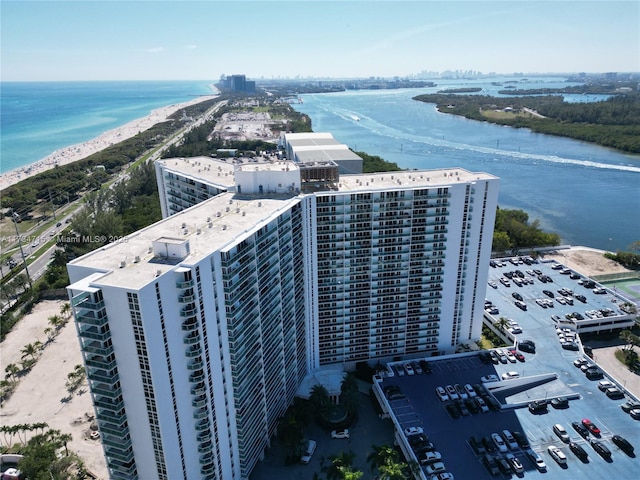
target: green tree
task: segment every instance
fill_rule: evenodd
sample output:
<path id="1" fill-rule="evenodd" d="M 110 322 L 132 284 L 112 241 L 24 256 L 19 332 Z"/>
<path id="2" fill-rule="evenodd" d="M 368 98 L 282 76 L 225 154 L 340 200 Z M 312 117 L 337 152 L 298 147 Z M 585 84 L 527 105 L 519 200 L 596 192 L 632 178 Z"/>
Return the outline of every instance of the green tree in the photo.
<path id="1" fill-rule="evenodd" d="M 327 389 L 322 385 L 316 384 L 311 390 L 309 401 L 313 410 L 323 419 L 328 419 L 331 414 L 333 408 L 333 404 L 329 396 Z"/>
<path id="2" fill-rule="evenodd" d="M 359 400 L 359 392 L 357 380 L 354 374 L 348 372 L 344 377 L 341 384 L 341 402 L 347 410 L 348 412 L 353 413 L 357 411 Z"/>
<path id="3" fill-rule="evenodd" d="M 510 320 L 505 317 L 500 317 L 494 324 L 498 330 L 504 333 L 509 325 L 509 321 Z"/>
<path id="4" fill-rule="evenodd" d="M 327 480 L 343 480 L 347 478 L 361 478 L 359 477 L 353 477 L 354 472 L 352 468 L 353 461 L 355 457 L 355 453 L 351 451 L 347 452 L 341 452 L 340 454 L 330 457 L 331 463 L 326 469 Z"/>

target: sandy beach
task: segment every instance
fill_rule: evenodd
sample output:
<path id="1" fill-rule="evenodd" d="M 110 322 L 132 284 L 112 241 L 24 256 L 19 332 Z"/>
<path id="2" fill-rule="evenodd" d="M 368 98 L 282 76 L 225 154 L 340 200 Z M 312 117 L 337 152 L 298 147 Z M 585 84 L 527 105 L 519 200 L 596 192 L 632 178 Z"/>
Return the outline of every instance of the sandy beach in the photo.
<path id="1" fill-rule="evenodd" d="M 0 175 L 0 190 L 5 188 L 29 177 L 55 167 L 71 163 L 85 158 L 112 145 L 128 139 L 158 123 L 165 121 L 169 116 L 181 109 L 191 105 L 215 98 L 217 94 L 198 97 L 186 102 L 171 105 L 153 110 L 149 115 L 132 121 L 124 125 L 105 132 L 97 137 L 82 143 L 69 146 L 55 151 L 46 157 L 32 164 L 9 171 Z"/>

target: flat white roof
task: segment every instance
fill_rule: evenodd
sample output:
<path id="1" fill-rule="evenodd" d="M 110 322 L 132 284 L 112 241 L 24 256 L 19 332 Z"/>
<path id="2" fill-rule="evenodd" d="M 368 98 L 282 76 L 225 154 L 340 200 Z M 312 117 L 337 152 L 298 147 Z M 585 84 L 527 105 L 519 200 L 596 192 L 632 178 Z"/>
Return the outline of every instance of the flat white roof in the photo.
<path id="1" fill-rule="evenodd" d="M 162 238 L 177 242 L 189 240 L 189 254 L 182 261 L 185 265 L 193 264 L 208 256 L 215 251 L 224 251 L 228 245 L 233 244 L 299 201 L 304 195 L 290 197 L 262 198 L 237 195 L 231 192 L 226 192 L 171 216 L 128 236 L 120 241 L 109 244 L 72 261 L 71 265 L 84 266 L 110 272 L 96 283 L 137 289 L 153 281 L 155 277 L 172 269 L 177 262 L 155 257 L 153 251 L 153 242 Z M 484 173 L 474 173 L 458 168 L 434 170 L 387 172 L 371 174 L 342 175 L 337 186 L 339 192 L 350 192 L 403 189 L 418 187 L 430 188 L 477 180 L 497 179 L 497 177 Z M 319 191 L 315 195 L 332 194 L 336 191 Z"/>
<path id="2" fill-rule="evenodd" d="M 200 182 L 219 186 L 227 188 L 231 188 L 235 186 L 234 175 L 234 158 L 214 158 L 203 156 L 198 157 L 162 159 L 155 161 L 163 165 L 165 170 Z"/>

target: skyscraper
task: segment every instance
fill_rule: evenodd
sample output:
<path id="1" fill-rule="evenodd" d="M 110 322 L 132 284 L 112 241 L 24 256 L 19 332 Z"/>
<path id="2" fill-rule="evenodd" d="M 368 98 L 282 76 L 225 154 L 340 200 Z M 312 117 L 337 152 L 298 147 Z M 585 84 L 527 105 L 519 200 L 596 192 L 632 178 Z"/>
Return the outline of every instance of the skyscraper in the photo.
<path id="1" fill-rule="evenodd" d="M 428 356 L 454 352 L 457 345 L 480 338 L 484 295 L 497 199 L 498 179 L 490 175 L 453 169 L 339 176 L 320 185 L 301 182 L 301 170 L 294 162 L 201 159 L 197 169 L 166 161 L 156 164 L 166 219 L 69 263 L 69 291 L 109 470 L 113 479 L 197 478 L 226 480 L 247 478 L 275 432 L 278 418 L 283 414 L 306 375 L 323 368 L 353 368 L 358 361 L 376 362 L 401 357 Z M 232 162 L 234 184 L 219 180 Z M 193 190 L 212 197 L 192 206 Z M 189 198 L 182 208 L 170 208 L 177 198 Z"/>

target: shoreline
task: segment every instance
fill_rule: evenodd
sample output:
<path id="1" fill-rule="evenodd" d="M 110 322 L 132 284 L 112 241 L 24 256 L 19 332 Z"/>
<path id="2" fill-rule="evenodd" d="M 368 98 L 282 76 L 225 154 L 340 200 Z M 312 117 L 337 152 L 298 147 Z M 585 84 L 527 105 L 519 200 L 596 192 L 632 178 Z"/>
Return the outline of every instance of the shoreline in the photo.
<path id="1" fill-rule="evenodd" d="M 45 157 L 31 164 L 0 174 L 0 191 L 25 179 L 58 166 L 66 165 L 85 158 L 110 146 L 133 137 L 143 131 L 147 130 L 156 124 L 165 121 L 170 115 L 183 108 L 199 103 L 216 98 L 217 94 L 201 95 L 195 99 L 158 108 L 153 110 L 146 116 L 135 119 L 123 125 L 104 132 L 98 136 L 84 142 L 68 146 L 57 150 Z"/>

